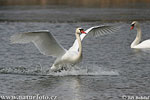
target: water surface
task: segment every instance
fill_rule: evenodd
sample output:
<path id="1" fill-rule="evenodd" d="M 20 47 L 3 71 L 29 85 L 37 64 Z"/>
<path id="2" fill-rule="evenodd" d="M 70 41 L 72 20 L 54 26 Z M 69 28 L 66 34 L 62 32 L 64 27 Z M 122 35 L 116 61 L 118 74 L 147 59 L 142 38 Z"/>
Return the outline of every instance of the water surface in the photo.
<path id="1" fill-rule="evenodd" d="M 149 9 L 131 9 L 121 8 L 123 9 L 95 8 L 90 9 L 88 8 L 73 8 L 69 9 L 64 7 L 58 7 L 54 6 L 45 8 L 38 6 L 30 7 L 22 6 L 18 6 L 14 7 L 11 6 L 7 7 L 0 7 L 0 42 L 0 95 L 36 95 L 36 94 L 52 96 L 57 96 L 59 100 L 122 100 L 122 95 L 133 96 L 148 96 L 150 93 L 150 82 L 149 78 L 150 72 L 150 61 L 149 63 L 150 56 L 149 52 L 136 51 L 130 48 L 130 45 L 134 39 L 136 35 L 136 30 L 130 31 L 130 26 L 131 20 L 139 20 L 142 28 L 143 36 L 143 40 L 150 38 L 149 30 L 150 26 L 149 17 Z M 114 34 L 100 37 L 96 38 L 88 38 L 83 41 L 83 61 L 78 65 L 77 69 L 73 70 L 69 72 L 65 71 L 58 73 L 53 73 L 49 71 L 50 67 L 53 63 L 55 59 L 51 57 L 47 57 L 41 54 L 33 44 L 10 44 L 9 40 L 10 36 L 16 33 L 38 30 L 49 30 L 63 46 L 67 49 L 71 46 L 75 38 L 75 28 L 82 27 L 86 29 L 92 26 L 101 24 L 110 25 L 118 25 L 122 26 L 121 30 Z"/>

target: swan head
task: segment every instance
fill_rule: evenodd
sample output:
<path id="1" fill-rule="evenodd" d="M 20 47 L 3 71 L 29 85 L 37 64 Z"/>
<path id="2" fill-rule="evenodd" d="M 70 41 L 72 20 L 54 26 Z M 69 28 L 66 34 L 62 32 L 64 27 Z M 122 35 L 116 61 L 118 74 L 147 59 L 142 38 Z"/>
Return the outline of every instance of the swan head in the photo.
<path id="1" fill-rule="evenodd" d="M 133 28 L 139 26 L 139 25 L 138 21 L 134 21 L 131 23 L 131 27 L 130 30 L 135 29 Z"/>
<path id="2" fill-rule="evenodd" d="M 86 33 L 83 28 L 77 28 L 76 30 L 76 34 L 80 34 L 78 35 L 82 34 L 86 34 Z"/>

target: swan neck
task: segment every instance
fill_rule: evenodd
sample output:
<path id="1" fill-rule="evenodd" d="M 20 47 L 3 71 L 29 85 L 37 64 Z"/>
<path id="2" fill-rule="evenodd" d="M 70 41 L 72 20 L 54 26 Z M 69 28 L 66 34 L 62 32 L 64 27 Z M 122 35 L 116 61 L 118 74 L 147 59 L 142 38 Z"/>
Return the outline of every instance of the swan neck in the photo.
<path id="1" fill-rule="evenodd" d="M 138 23 L 136 27 L 137 31 L 137 34 L 135 40 L 132 42 L 131 47 L 132 48 L 133 48 L 139 44 L 141 40 L 142 34 L 141 29 L 139 24 Z"/>
<path id="2" fill-rule="evenodd" d="M 78 57 L 81 57 L 82 53 L 82 45 L 80 37 L 80 35 L 76 33 L 76 37 L 79 45 L 79 50 Z"/>

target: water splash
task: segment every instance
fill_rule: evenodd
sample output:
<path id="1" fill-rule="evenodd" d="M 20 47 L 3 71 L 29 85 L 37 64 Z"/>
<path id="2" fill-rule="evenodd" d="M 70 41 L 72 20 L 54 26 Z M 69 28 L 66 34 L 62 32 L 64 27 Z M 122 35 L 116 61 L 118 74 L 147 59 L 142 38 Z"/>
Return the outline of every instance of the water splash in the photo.
<path id="1" fill-rule="evenodd" d="M 50 76 L 48 75 L 53 76 L 76 76 L 78 75 L 83 76 L 81 75 L 86 76 L 86 75 L 89 76 L 106 75 L 119 75 L 119 72 L 116 70 L 112 70 L 96 66 L 90 67 L 92 66 L 79 66 L 81 67 L 77 66 L 72 67 L 68 70 L 63 70 L 60 72 L 53 72 L 49 69 L 51 68 L 45 68 L 41 66 L 37 66 L 27 67 L 20 66 L 18 67 L 1 67 L 0 70 L 0 74 L 12 74 L 27 75 L 44 75 L 48 76 L 46 75 Z"/>
<path id="2" fill-rule="evenodd" d="M 119 75 L 119 72 L 115 70 L 111 70 L 105 69 L 101 67 L 96 66 L 92 67 L 88 66 L 82 66 L 82 68 L 78 66 L 75 66 L 70 69 L 68 70 L 63 70 L 60 72 L 51 72 L 51 70 L 48 74 L 48 75 L 59 76 L 63 76 L 74 75 L 72 76 L 78 75 L 83 76 L 81 75 L 85 76 L 88 75 L 86 76 L 90 76 L 105 75 Z"/>
<path id="3" fill-rule="evenodd" d="M 39 66 L 34 66 L 34 69 L 33 67 L 27 68 L 29 67 L 20 66 L 18 67 L 1 67 L 0 70 L 0 74 L 12 74 L 25 75 L 45 75 L 41 67 Z"/>

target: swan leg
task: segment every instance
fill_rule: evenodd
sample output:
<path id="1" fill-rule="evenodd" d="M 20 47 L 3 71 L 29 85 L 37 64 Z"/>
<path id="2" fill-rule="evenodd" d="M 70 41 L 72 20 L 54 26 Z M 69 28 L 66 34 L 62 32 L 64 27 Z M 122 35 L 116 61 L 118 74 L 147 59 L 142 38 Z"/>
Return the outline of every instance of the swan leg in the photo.
<path id="1" fill-rule="evenodd" d="M 65 64 L 62 66 L 62 70 L 68 71 L 66 70 L 71 70 L 74 65 L 75 64 Z"/>
<path id="2" fill-rule="evenodd" d="M 53 64 L 51 68 L 51 70 L 55 72 L 58 71 L 59 68 L 57 67 Z"/>
<path id="3" fill-rule="evenodd" d="M 51 71 L 56 72 L 60 72 L 64 70 L 66 71 L 70 68 L 68 66 L 64 65 L 60 66 L 62 65 L 59 65 L 57 66 L 53 64 L 51 68 Z"/>
<path id="4" fill-rule="evenodd" d="M 60 72 L 64 70 L 64 71 L 71 70 L 74 65 L 75 64 L 64 64 L 60 65 L 56 64 L 58 65 L 53 64 L 51 68 L 51 71 L 56 72 Z"/>
<path id="5" fill-rule="evenodd" d="M 57 67 L 54 63 L 51 68 L 51 71 L 56 72 L 61 72 L 61 70 L 64 70 L 64 67 L 60 65 L 57 65 Z"/>
<path id="6" fill-rule="evenodd" d="M 62 70 L 63 70 L 67 71 L 69 68 L 66 64 L 64 64 L 61 69 Z"/>

